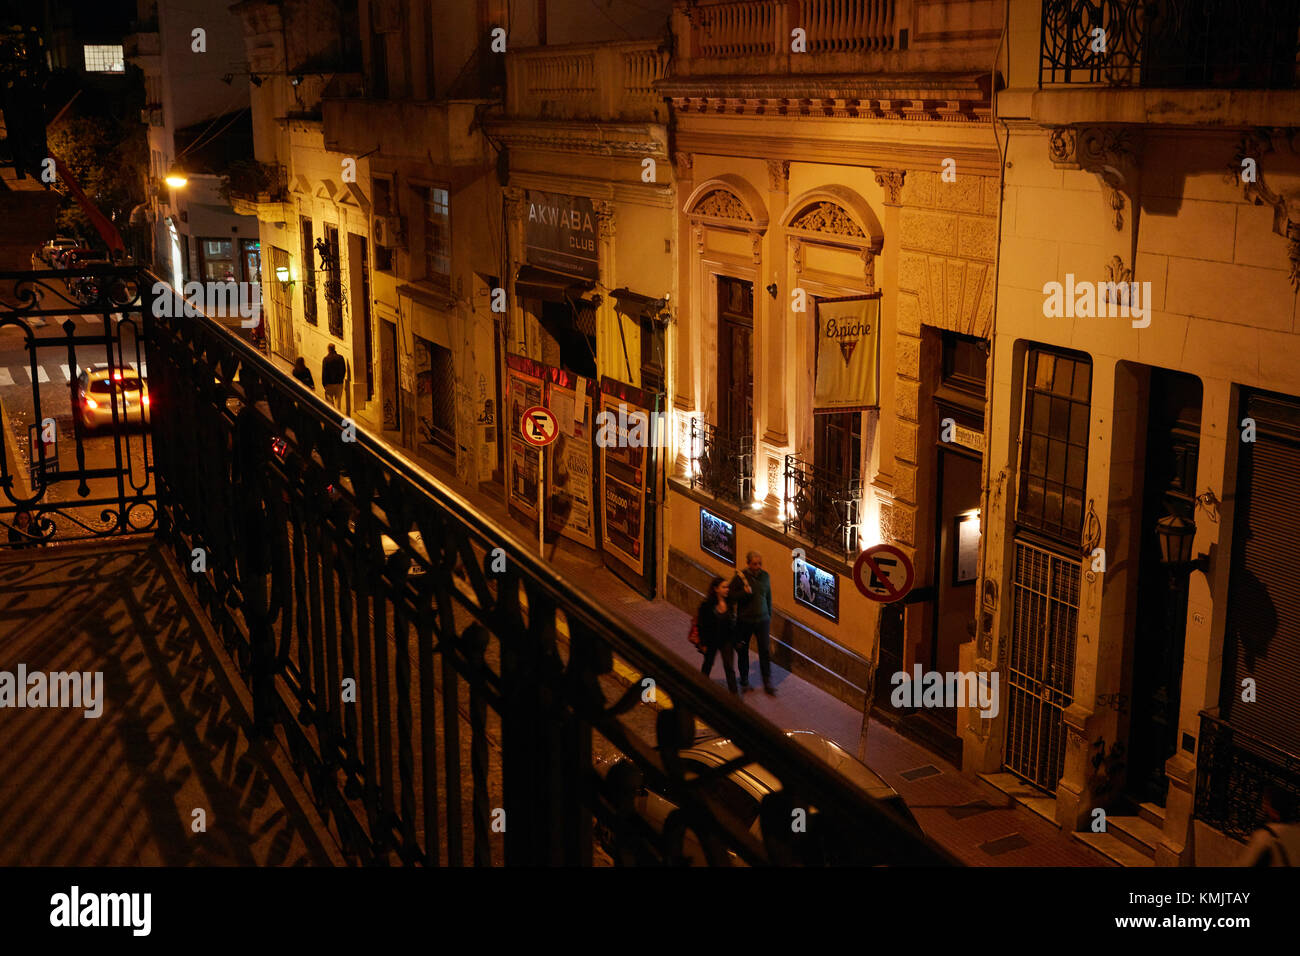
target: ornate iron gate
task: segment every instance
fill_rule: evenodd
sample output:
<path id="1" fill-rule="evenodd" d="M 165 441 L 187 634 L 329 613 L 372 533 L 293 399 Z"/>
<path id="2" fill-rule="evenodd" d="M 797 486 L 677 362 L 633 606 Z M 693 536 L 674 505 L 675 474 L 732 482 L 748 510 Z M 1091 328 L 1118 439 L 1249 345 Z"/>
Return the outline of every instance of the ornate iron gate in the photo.
<path id="1" fill-rule="evenodd" d="M 0 492 L 0 546 L 31 547 L 47 543 L 153 531 L 156 507 L 150 428 L 146 419 L 147 384 L 141 388 L 133 410 L 126 407 L 128 382 L 137 377 L 147 382 L 145 311 L 151 299 L 145 273 L 138 268 L 103 265 L 88 268 L 0 274 Z M 104 391 L 91 394 L 84 373 L 103 366 Z"/>
<path id="2" fill-rule="evenodd" d="M 1054 790 L 1062 774 L 1064 747 L 1063 711 L 1072 704 L 1080 577 L 1079 563 L 1022 540 L 1016 540 L 1013 622 L 1005 669 L 1008 687 L 1006 768 L 1031 783 L 1048 791 Z"/>

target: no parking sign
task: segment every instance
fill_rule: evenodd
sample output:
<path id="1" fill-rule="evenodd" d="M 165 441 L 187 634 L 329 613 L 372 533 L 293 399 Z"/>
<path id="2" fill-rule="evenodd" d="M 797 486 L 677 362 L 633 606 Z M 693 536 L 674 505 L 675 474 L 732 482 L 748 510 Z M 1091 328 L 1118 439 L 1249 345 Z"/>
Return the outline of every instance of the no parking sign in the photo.
<path id="1" fill-rule="evenodd" d="M 853 579 L 860 592 L 870 599 L 884 603 L 890 603 L 903 599 L 911 589 L 915 580 L 915 571 L 910 559 L 900 548 L 887 544 L 879 544 L 865 550 L 858 557 L 853 568 Z"/>

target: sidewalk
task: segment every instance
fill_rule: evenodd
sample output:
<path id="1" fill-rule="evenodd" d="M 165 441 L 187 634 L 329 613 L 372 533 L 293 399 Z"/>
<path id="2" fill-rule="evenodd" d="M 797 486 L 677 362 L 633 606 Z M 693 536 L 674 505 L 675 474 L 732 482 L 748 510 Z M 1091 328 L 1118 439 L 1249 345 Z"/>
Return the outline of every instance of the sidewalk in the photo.
<path id="1" fill-rule="evenodd" d="M 1109 862 L 1046 819 L 989 787 L 962 775 L 960 770 L 927 749 L 874 721 L 868 729 L 867 764 L 902 796 L 927 834 L 965 863 L 974 866 L 1099 866 Z M 633 628 L 676 652 L 687 662 L 698 667 L 700 656 L 688 640 L 690 615 L 662 599 L 648 600 L 632 590 L 594 555 L 563 538 L 547 544 L 545 556 L 571 583 L 589 592 Z M 760 690 L 743 695 L 746 705 L 783 728 L 816 731 L 856 755 L 861 731 L 861 712 L 774 664 L 771 671 L 778 694 L 770 697 Z M 388 443 L 391 451 L 452 487 L 513 534 L 520 547 L 536 548 L 536 528 L 526 526 L 510 516 L 504 503 L 475 489 L 468 489 L 449 472 L 428 462 L 414 459 L 404 448 Z M 758 686 L 757 655 L 751 651 L 751 682 Z M 720 665 L 715 665 L 715 681 L 725 686 Z M 382 435 L 370 430 L 369 435 L 382 441 Z M 289 365 L 276 357 L 277 366 Z"/>
<path id="2" fill-rule="evenodd" d="M 867 764 L 902 795 L 926 833 L 969 866 L 1105 866 L 1105 859 L 1034 812 L 961 774 L 960 770 L 919 745 L 875 721 L 868 726 Z M 589 592 L 630 626 L 679 654 L 687 662 L 698 667 L 701 657 L 688 640 L 691 616 L 662 599 L 648 600 L 633 591 L 593 555 L 564 538 L 546 545 L 545 558 L 575 585 Z M 861 729 L 861 712 L 774 664 L 771 671 L 778 693 L 771 697 L 759 690 L 744 695 L 744 704 L 783 728 L 814 730 L 856 755 Z M 394 451 L 441 480 L 451 483 L 487 516 L 514 532 L 519 546 L 537 548 L 536 532 L 509 516 L 505 504 L 478 491 L 467 491 L 454 477 L 426 462 L 416 462 L 395 446 Z M 757 655 L 751 651 L 751 683 L 759 686 Z M 725 687 L 720 664 L 715 664 L 715 682 Z"/>

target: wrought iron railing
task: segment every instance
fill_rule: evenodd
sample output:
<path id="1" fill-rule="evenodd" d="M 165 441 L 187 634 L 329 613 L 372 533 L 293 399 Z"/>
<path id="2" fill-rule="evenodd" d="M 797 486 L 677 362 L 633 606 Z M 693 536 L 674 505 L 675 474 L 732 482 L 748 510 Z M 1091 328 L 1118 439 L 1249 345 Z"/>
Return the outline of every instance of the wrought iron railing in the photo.
<path id="1" fill-rule="evenodd" d="M 793 455 L 786 455 L 785 460 L 785 512 L 784 527 L 787 534 L 794 534 L 806 539 L 817 547 L 828 547 L 847 555 L 859 552 L 859 530 L 861 525 L 863 501 L 863 483 L 861 479 L 817 468 Z"/>
<path id="2" fill-rule="evenodd" d="M 147 377 L 143 309 L 148 277 L 137 267 L 98 266 L 0 275 L 0 420 L 0 547 L 24 547 L 153 531 L 156 517 L 147 389 L 129 390 L 124 386 Z"/>
<path id="3" fill-rule="evenodd" d="M 1253 88 L 1292 88 L 1296 86 L 1300 0 L 1048 0 L 1044 0 L 1041 24 L 1040 84 L 1099 84 L 1152 87 Z"/>
<path id="4" fill-rule="evenodd" d="M 148 354 L 156 405 L 167 412 L 155 417 L 160 535 L 188 571 L 197 598 L 241 666 L 261 732 L 283 734 L 315 797 L 354 859 L 412 864 L 588 864 L 596 855 L 592 834 L 604 833 L 607 852 L 618 862 L 678 862 L 691 842 L 712 864 L 843 860 L 929 864 L 954 862 L 885 807 L 871 800 L 761 717 L 740 709 L 672 650 L 630 632 L 598 601 L 559 576 L 555 568 L 453 491 L 413 467 L 286 376 L 253 349 L 209 320 L 154 318 Z M 719 802 L 717 785 L 727 773 L 758 760 L 782 785 L 760 803 L 761 840 Z M 739 759 L 715 772 L 695 773 L 681 755 L 694 742 L 697 718 L 736 743 Z M 633 726 L 652 686 L 662 701 L 649 733 Z M 666 818 L 647 810 L 641 786 L 660 792 L 674 809 Z M 615 658 L 654 683 L 611 684 Z M 808 834 L 791 832 L 792 809 L 816 807 Z M 619 755 L 614 762 L 593 757 L 596 744 Z"/>
<path id="5" fill-rule="evenodd" d="M 698 488 L 719 499 L 740 506 L 748 505 L 753 496 L 753 439 L 751 435 L 730 435 L 705 422 L 692 417 L 690 432 L 689 478 L 692 489 Z"/>
<path id="6" fill-rule="evenodd" d="M 1201 711 L 1195 806 L 1195 817 L 1233 837 L 1245 838 L 1265 822 L 1262 812 L 1263 793 L 1269 785 L 1278 786 L 1300 800 L 1300 756 L 1285 751 L 1239 729 L 1210 713 Z"/>

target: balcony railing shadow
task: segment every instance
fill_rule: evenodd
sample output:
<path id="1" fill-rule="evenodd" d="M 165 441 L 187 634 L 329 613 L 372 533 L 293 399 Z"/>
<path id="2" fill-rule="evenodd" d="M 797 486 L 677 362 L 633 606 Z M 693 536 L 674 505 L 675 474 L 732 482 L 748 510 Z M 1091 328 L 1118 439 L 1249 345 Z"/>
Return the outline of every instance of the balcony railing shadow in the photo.
<path id="1" fill-rule="evenodd" d="M 763 719 L 742 709 L 657 640 L 636 633 L 461 496 L 411 465 L 287 376 L 256 350 L 209 318 L 187 314 L 175 292 L 141 273 L 138 298 L 117 308 L 141 317 L 147 354 L 158 544 L 170 553 L 249 697 L 257 737 L 285 751 L 350 860 L 414 865 L 509 864 L 674 863 L 693 857 L 711 863 L 952 863 L 952 858 Z M 733 742 L 741 755 L 719 775 L 759 761 L 781 785 L 761 802 L 758 830 L 741 823 L 723 804 L 713 775 L 696 776 L 680 756 L 696 739 L 697 720 Z M 633 726 L 648 684 L 614 678 L 615 659 L 671 701 L 655 713 L 652 733 Z M 792 809 L 809 809 L 806 832 L 791 831 Z M 661 794 L 668 816 L 648 808 L 646 791 Z M 130 614 L 122 622 L 140 628 L 148 623 Z"/>

